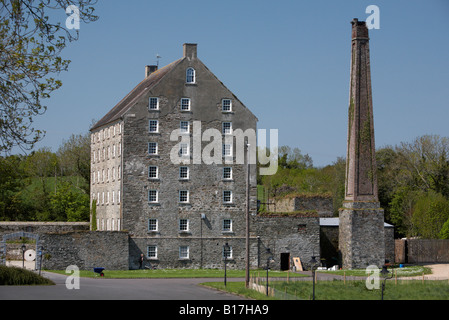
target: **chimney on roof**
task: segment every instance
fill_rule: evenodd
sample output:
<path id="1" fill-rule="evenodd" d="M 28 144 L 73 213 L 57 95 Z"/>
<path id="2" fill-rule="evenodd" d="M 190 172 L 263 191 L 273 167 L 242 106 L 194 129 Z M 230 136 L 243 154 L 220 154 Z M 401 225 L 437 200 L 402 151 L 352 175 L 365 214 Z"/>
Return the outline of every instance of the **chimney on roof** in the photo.
<path id="1" fill-rule="evenodd" d="M 183 45 L 183 49 L 184 57 L 185 57 L 189 59 L 196 59 L 197 57 L 197 44 L 186 43 Z"/>
<path id="2" fill-rule="evenodd" d="M 147 77 L 154 72 L 158 70 L 158 66 L 156 65 L 149 65 L 145 66 L 145 77 Z"/>

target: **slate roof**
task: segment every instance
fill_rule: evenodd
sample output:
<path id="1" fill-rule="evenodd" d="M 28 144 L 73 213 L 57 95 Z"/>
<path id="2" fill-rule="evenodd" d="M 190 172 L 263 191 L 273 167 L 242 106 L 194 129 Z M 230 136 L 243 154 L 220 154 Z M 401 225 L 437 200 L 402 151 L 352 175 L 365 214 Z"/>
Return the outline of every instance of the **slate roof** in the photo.
<path id="1" fill-rule="evenodd" d="M 115 106 L 101 119 L 89 130 L 93 131 L 107 124 L 117 120 L 121 118 L 126 111 L 133 106 L 136 101 L 149 90 L 157 84 L 163 77 L 177 66 L 184 58 L 181 58 L 158 70 L 154 72 L 147 77 L 143 80 Z"/>

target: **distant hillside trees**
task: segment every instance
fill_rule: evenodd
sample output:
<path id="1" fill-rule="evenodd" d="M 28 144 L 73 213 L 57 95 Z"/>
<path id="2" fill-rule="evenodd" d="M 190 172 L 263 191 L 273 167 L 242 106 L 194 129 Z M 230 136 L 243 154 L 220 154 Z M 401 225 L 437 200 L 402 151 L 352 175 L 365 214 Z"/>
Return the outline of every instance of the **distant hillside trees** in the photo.
<path id="1" fill-rule="evenodd" d="M 84 135 L 72 135 L 68 140 L 64 141 L 56 153 L 47 148 L 42 148 L 35 151 L 26 156 L 12 155 L 5 157 L 0 157 L 0 220 L 9 221 L 89 221 L 90 151 L 90 143 L 89 134 Z"/>

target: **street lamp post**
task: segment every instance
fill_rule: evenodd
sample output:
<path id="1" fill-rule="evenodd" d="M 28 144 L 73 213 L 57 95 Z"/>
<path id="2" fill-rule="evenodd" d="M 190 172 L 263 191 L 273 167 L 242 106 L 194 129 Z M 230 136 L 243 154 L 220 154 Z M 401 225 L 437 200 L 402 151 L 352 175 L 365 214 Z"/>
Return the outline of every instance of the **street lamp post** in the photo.
<path id="1" fill-rule="evenodd" d="M 381 293 L 381 300 L 383 300 L 384 293 L 386 281 L 387 279 L 391 279 L 393 276 L 393 274 L 389 275 L 391 273 L 388 270 L 386 265 L 383 265 L 380 273 L 383 279 Z"/>
<path id="2" fill-rule="evenodd" d="M 227 242 L 226 242 L 223 248 L 224 262 L 224 272 L 225 270 L 224 277 L 224 282 L 225 288 L 227 285 L 227 258 L 229 253 L 230 247 Z"/>
<path id="3" fill-rule="evenodd" d="M 24 269 L 24 256 L 26 249 L 25 243 L 24 245 L 23 243 L 21 247 L 22 251 L 22 266 Z"/>
<path id="4" fill-rule="evenodd" d="M 310 261 L 312 273 L 312 282 L 313 292 L 312 299 L 315 300 L 315 273 L 317 262 L 317 261 L 315 257 L 316 256 L 312 256 L 311 260 Z"/>

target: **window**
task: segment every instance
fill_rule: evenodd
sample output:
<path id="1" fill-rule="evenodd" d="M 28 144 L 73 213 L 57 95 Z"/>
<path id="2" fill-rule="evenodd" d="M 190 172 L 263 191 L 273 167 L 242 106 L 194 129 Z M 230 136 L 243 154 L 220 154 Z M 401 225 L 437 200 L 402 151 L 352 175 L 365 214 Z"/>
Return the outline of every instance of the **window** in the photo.
<path id="1" fill-rule="evenodd" d="M 158 177 L 158 167 L 156 166 L 149 166 L 148 169 L 148 178 L 153 179 L 157 179 Z"/>
<path id="2" fill-rule="evenodd" d="M 179 231 L 188 231 L 189 229 L 189 220 L 187 219 L 179 219 Z"/>
<path id="3" fill-rule="evenodd" d="M 159 131 L 158 120 L 149 120 L 149 132 L 152 133 L 158 133 Z"/>
<path id="4" fill-rule="evenodd" d="M 232 203 L 232 191 L 228 190 L 224 190 L 223 193 L 223 203 Z"/>
<path id="5" fill-rule="evenodd" d="M 158 144 L 155 142 L 149 142 L 148 145 L 148 154 L 153 155 L 157 155 L 158 153 Z"/>
<path id="6" fill-rule="evenodd" d="M 189 167 L 181 166 L 179 169 L 179 179 L 189 179 Z"/>
<path id="7" fill-rule="evenodd" d="M 150 97 L 149 100 L 149 110 L 159 110 L 159 98 L 155 97 Z"/>
<path id="8" fill-rule="evenodd" d="M 158 201 L 158 191 L 156 190 L 149 190 L 148 193 L 148 199 L 149 203 L 157 203 Z"/>
<path id="9" fill-rule="evenodd" d="M 223 150 L 222 148 L 223 155 L 224 157 L 228 156 L 232 156 L 232 144 L 223 144 Z"/>
<path id="10" fill-rule="evenodd" d="M 188 203 L 189 201 L 189 191 L 187 190 L 180 190 L 179 193 L 179 202 L 182 203 Z"/>
<path id="11" fill-rule="evenodd" d="M 226 180 L 231 180 L 232 178 L 232 167 L 224 167 L 223 170 L 223 179 Z"/>
<path id="12" fill-rule="evenodd" d="M 148 231 L 158 231 L 158 220 L 156 219 L 149 219 L 148 222 Z"/>
<path id="13" fill-rule="evenodd" d="M 180 133 L 189 133 L 190 131 L 190 125 L 189 121 L 181 121 L 180 124 Z"/>
<path id="14" fill-rule="evenodd" d="M 188 259 L 189 257 L 189 246 L 180 246 L 179 249 L 179 258 L 182 259 Z"/>
<path id="15" fill-rule="evenodd" d="M 179 155 L 182 156 L 188 156 L 189 154 L 189 144 L 185 143 L 180 143 Z"/>
<path id="16" fill-rule="evenodd" d="M 222 134 L 232 134 L 232 122 L 223 122 L 222 125 Z"/>
<path id="17" fill-rule="evenodd" d="M 224 258 L 228 259 L 232 259 L 232 246 L 229 246 L 226 250 L 226 248 L 227 247 L 223 246 L 223 250 L 222 255 L 223 253 L 223 260 Z"/>
<path id="18" fill-rule="evenodd" d="M 190 99 L 188 98 L 182 98 L 181 101 L 181 111 L 189 111 L 190 109 Z"/>
<path id="19" fill-rule="evenodd" d="M 147 257 L 150 259 L 157 259 L 157 246 L 155 245 L 151 245 L 147 247 Z"/>
<path id="20" fill-rule="evenodd" d="M 222 102 L 222 111 L 225 112 L 231 112 L 232 110 L 232 101 L 229 99 L 223 99 Z"/>
<path id="21" fill-rule="evenodd" d="M 186 71 L 186 83 L 194 83 L 196 82 L 195 75 L 195 70 L 192 68 L 188 68 Z"/>
<path id="22" fill-rule="evenodd" d="M 231 232 L 232 230 L 232 220 L 230 219 L 224 219 L 223 222 L 223 229 L 221 229 L 225 232 Z"/>

